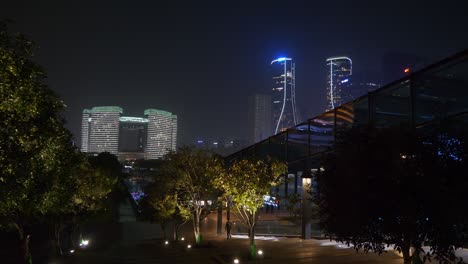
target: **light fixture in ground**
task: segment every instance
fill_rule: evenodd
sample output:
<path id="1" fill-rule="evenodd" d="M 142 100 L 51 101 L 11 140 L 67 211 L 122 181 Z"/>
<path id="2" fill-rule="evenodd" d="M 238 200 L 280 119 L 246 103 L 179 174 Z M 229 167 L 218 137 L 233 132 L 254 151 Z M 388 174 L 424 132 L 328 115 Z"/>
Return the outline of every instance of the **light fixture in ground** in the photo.
<path id="1" fill-rule="evenodd" d="M 188 243 L 187 248 L 189 248 L 190 250 L 191 246 L 190 243 L 189 245 Z"/>
<path id="2" fill-rule="evenodd" d="M 183 242 L 185 240 L 183 236 L 181 239 Z"/>
<path id="3" fill-rule="evenodd" d="M 258 255 L 263 255 L 263 251 L 262 250 L 258 250 L 257 254 L 258 252 Z"/>
<path id="4" fill-rule="evenodd" d="M 238 264 L 239 262 L 239 260 L 237 258 L 233 260 L 233 262 L 234 264 Z"/>
<path id="5" fill-rule="evenodd" d="M 86 240 L 82 239 L 79 245 L 80 245 L 80 247 L 84 248 L 88 246 L 89 244 L 89 240 Z"/>
<path id="6" fill-rule="evenodd" d="M 169 241 L 166 240 L 164 244 L 167 245 L 169 244 Z"/>

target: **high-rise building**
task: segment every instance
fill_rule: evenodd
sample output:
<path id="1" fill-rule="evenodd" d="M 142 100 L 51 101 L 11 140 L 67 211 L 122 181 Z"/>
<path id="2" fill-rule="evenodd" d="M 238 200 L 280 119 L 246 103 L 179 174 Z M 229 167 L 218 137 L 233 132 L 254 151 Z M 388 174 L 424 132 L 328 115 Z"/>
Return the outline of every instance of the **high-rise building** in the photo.
<path id="1" fill-rule="evenodd" d="M 177 116 L 165 111 L 153 109 L 148 109 L 144 111 L 145 117 L 134 117 L 122 116 L 123 111 L 122 108 L 115 106 L 103 106 L 90 109 L 84 109 L 82 114 L 81 151 L 91 153 L 109 152 L 117 155 L 121 160 L 129 158 L 134 159 L 140 158 L 155 159 L 161 158 L 167 153 L 172 150 L 176 150 L 177 138 Z"/>
<path id="2" fill-rule="evenodd" d="M 143 112 L 148 120 L 148 127 L 147 146 L 146 150 L 149 159 L 154 159 L 161 158 L 170 151 L 176 149 L 173 143 L 175 139 L 177 131 L 177 116 L 173 115 L 169 112 L 164 111 L 155 109 L 148 109 Z"/>
<path id="3" fill-rule="evenodd" d="M 119 134 L 119 153 L 124 152 L 146 152 L 147 132 L 147 125 L 148 121 L 146 118 L 134 117 L 120 117 Z"/>
<path id="4" fill-rule="evenodd" d="M 273 113 L 273 134 L 276 134 L 289 128 L 297 124 L 295 94 L 295 65 L 291 58 L 282 57 L 274 60 L 271 63 L 273 74 L 273 85 L 272 89 L 273 91 L 272 95 L 273 105 L 272 109 Z"/>
<path id="5" fill-rule="evenodd" d="M 176 151 L 177 135 L 177 124 L 178 120 L 177 115 L 172 115 L 172 136 L 171 149 L 172 151 Z"/>
<path id="6" fill-rule="evenodd" d="M 250 142 L 255 143 L 267 138 L 272 135 L 273 131 L 272 130 L 272 99 L 271 95 L 259 94 L 255 94 L 248 97 L 248 103 L 249 107 L 248 112 L 249 131 Z"/>
<path id="7" fill-rule="evenodd" d="M 112 154 L 118 154 L 119 132 L 119 120 L 120 116 L 123 112 L 122 108 L 114 106 L 102 106 L 100 107 L 95 107 L 90 110 L 88 110 L 90 113 L 88 132 L 89 135 L 88 140 L 87 152 L 92 152 L 97 153 L 104 152 L 108 152 Z"/>
<path id="8" fill-rule="evenodd" d="M 349 78 L 352 74 L 352 60 L 347 57 L 334 57 L 326 59 L 328 69 L 327 80 L 327 109 L 325 110 L 330 110 L 346 102 L 351 96 L 351 91 L 345 89 L 344 87 Z"/>
<path id="9" fill-rule="evenodd" d="M 81 135 L 81 151 L 84 152 L 88 152 L 89 138 L 89 123 L 91 120 L 91 110 L 89 109 L 84 109 L 82 115 Z"/>

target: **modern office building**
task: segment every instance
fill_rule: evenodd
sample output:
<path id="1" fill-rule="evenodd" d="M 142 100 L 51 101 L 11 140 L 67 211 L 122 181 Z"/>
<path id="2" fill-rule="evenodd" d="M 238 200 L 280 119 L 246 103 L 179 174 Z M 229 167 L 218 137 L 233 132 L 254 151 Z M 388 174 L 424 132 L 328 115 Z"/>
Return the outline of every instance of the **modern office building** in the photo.
<path id="1" fill-rule="evenodd" d="M 272 127 L 272 99 L 271 95 L 259 94 L 255 94 L 248 97 L 248 120 L 249 138 L 252 143 L 258 142 L 266 138 L 267 138 L 273 134 Z"/>
<path id="2" fill-rule="evenodd" d="M 87 109 L 83 110 L 82 131 L 82 135 L 85 136 L 82 140 L 82 144 L 87 143 L 87 145 L 82 145 L 82 150 L 86 149 L 86 152 L 98 153 L 103 152 L 108 152 L 112 154 L 118 154 L 119 140 L 119 120 L 120 116 L 123 112 L 122 108 L 114 106 L 103 106 L 101 107 L 95 107 L 89 110 Z M 86 118 L 87 118 L 88 126 L 86 128 Z M 87 113 L 88 117 L 84 115 Z"/>
<path id="3" fill-rule="evenodd" d="M 295 65 L 291 58 L 282 57 L 276 59 L 271 62 L 271 66 L 273 74 L 272 82 L 272 96 L 273 104 L 272 108 L 273 116 L 273 134 L 275 134 L 285 130 L 297 124 L 295 93 Z"/>
<path id="4" fill-rule="evenodd" d="M 327 65 L 327 110 L 331 110 L 339 106 L 351 98 L 351 91 L 346 89 L 345 88 L 346 83 L 349 82 L 349 78 L 352 74 L 352 60 L 347 57 L 333 57 L 326 59 Z"/>
<path id="5" fill-rule="evenodd" d="M 102 106 L 83 110 L 82 120 L 81 147 L 81 152 L 94 153 L 109 152 L 118 156 L 120 160 L 131 159 L 157 159 L 161 158 L 170 151 L 176 149 L 177 139 L 177 116 L 165 111 L 154 109 L 148 109 L 144 111 L 145 117 L 136 117 L 122 116 L 123 112 L 122 108 L 115 106 Z"/>
<path id="6" fill-rule="evenodd" d="M 317 224 L 318 219 L 313 212 L 317 207 L 310 203 L 311 195 L 314 191 L 315 173 L 321 168 L 321 159 L 326 152 L 333 151 L 336 142 L 340 142 L 342 132 L 352 127 L 366 127 L 370 125 L 377 127 L 395 127 L 408 126 L 424 132 L 433 133 L 442 124 L 448 122 L 454 126 L 449 129 L 464 131 L 468 126 L 468 49 L 455 55 L 398 79 L 372 92 L 337 106 L 330 110 L 277 134 L 226 157 L 228 162 L 246 158 L 263 159 L 269 157 L 287 162 L 288 168 L 288 173 L 282 176 L 282 184 L 276 187 L 272 192 L 278 194 L 283 204 L 288 194 L 295 194 L 300 196 L 302 201 L 295 206 L 303 208 L 302 224 L 295 229 L 288 226 L 288 235 L 300 235 L 305 238 L 310 238 L 311 234 L 321 234 Z M 350 61 L 342 66 L 346 69 L 350 65 Z M 332 58 L 329 63 L 337 63 Z M 338 64 L 330 66 L 336 68 Z"/>
<path id="7" fill-rule="evenodd" d="M 161 158 L 167 153 L 175 149 L 175 144 L 174 144 L 177 131 L 177 116 L 173 115 L 169 112 L 155 109 L 148 109 L 143 112 L 148 121 L 147 136 L 147 146 L 146 150 L 149 159 L 156 159 Z"/>

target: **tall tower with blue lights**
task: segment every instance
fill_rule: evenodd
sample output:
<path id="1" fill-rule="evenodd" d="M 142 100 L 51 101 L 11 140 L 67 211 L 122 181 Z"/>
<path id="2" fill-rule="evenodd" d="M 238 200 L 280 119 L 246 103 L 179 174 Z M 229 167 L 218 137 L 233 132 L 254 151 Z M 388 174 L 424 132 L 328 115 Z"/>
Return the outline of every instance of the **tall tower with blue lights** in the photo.
<path id="1" fill-rule="evenodd" d="M 346 102 L 349 96 L 350 91 L 346 90 L 347 83 L 349 82 L 349 78 L 352 74 L 352 60 L 347 57 L 333 57 L 326 59 L 328 69 L 327 80 L 327 111 L 335 108 Z"/>
<path id="2" fill-rule="evenodd" d="M 281 57 L 272 61 L 271 65 L 273 73 L 272 82 L 273 80 L 272 89 L 272 101 L 273 105 L 272 109 L 273 115 L 273 132 L 276 134 L 289 128 L 297 124 L 296 106 L 295 95 L 295 64 L 291 58 Z"/>

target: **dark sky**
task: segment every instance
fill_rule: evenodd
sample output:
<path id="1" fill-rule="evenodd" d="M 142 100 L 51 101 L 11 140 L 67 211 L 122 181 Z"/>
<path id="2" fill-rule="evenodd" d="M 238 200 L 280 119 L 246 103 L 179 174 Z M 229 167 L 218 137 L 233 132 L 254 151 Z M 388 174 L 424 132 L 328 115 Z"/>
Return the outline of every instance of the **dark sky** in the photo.
<path id="1" fill-rule="evenodd" d="M 170 111 L 179 116 L 179 143 L 189 143 L 199 137 L 230 138 L 246 138 L 247 96 L 254 93 L 270 91 L 269 62 L 277 56 L 284 55 L 292 57 L 296 63 L 296 95 L 299 109 L 306 118 L 321 113 L 325 105 L 326 70 L 325 57 L 344 55 L 353 58 L 353 72 L 373 71 L 380 67 L 382 54 L 391 51 L 399 51 L 421 56 L 435 61 L 468 47 L 468 1 L 332 1 L 209 1 L 91 1 L 15 1 L 3 1 L 0 10 L 0 19 L 8 18 L 14 20 L 12 29 L 26 34 L 38 44 L 36 59 L 48 72 L 48 84 L 61 95 L 68 107 L 64 115 L 78 142 L 82 109 L 100 105 L 117 105 L 123 107 L 125 115 L 142 116 L 145 108 L 155 108 Z"/>

